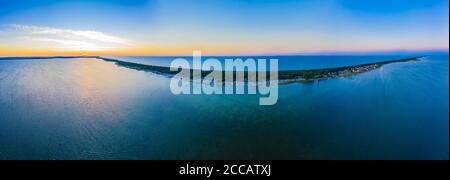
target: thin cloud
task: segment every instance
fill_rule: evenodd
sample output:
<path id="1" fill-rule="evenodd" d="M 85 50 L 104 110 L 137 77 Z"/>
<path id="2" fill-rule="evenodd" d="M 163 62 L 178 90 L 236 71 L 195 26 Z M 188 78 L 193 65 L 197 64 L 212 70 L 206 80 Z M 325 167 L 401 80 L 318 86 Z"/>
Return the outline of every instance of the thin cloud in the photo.
<path id="1" fill-rule="evenodd" d="M 104 33 L 96 31 L 88 30 L 78 30 L 55 28 L 51 27 L 35 26 L 16 24 L 11 24 L 10 26 L 17 30 L 18 30 L 25 34 L 23 39 L 34 40 L 32 41 L 53 42 L 64 46 L 59 48 L 71 49 L 86 50 L 95 50 L 115 48 L 127 46 L 132 46 L 129 40 L 119 37 L 108 35 Z"/>
<path id="2" fill-rule="evenodd" d="M 77 40 L 66 40 L 47 38 L 42 38 L 28 37 L 24 37 L 20 39 L 22 39 L 28 41 L 32 41 L 45 42 L 53 44 L 58 44 L 57 49 L 64 49 L 69 50 L 71 49 L 91 51 L 111 49 L 115 47 L 100 46 L 89 42 Z"/>

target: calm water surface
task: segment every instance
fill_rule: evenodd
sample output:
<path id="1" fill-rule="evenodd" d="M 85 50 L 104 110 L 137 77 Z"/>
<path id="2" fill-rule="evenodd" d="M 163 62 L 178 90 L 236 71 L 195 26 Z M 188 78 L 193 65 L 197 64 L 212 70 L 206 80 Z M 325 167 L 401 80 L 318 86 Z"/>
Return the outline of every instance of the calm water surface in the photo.
<path id="1" fill-rule="evenodd" d="M 169 78 L 155 74 L 119 67 L 112 63 L 94 59 L 14 60 L 0 61 L 0 159 L 448 159 L 449 85 L 448 56 L 426 58 L 419 62 L 397 63 L 384 66 L 377 70 L 351 77 L 325 80 L 312 83 L 280 86 L 278 103 L 273 106 L 258 106 L 259 97 L 255 95 L 190 95 L 174 96 L 169 89 Z M 331 60 L 319 60 L 310 64 L 302 62 L 306 68 L 323 66 Z"/>

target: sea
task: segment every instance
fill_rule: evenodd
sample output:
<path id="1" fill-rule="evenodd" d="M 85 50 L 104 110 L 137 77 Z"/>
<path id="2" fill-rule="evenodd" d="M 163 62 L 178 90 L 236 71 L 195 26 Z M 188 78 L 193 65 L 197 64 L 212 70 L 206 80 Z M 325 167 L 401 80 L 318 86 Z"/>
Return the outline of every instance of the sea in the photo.
<path id="1" fill-rule="evenodd" d="M 449 55 L 424 56 L 420 61 L 393 63 L 372 71 L 347 77 L 284 85 L 280 85 L 277 104 L 270 106 L 258 105 L 259 95 L 173 95 L 170 90 L 170 78 L 163 75 L 131 69 L 98 59 L 82 58 L 72 59 L 0 60 L 0 159 L 157 159 L 192 160 L 215 159 L 269 160 L 276 159 L 449 159 Z M 406 56 L 277 56 L 279 63 L 280 70 L 312 69 L 360 64 L 402 58 Z M 175 57 L 144 57 L 116 56 L 120 60 L 153 65 L 168 66 Z"/>

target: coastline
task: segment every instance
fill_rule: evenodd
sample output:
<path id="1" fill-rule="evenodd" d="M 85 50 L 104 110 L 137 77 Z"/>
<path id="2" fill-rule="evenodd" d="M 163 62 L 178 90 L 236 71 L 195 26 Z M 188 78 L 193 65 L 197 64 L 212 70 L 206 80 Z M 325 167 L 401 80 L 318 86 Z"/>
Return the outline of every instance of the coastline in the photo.
<path id="1" fill-rule="evenodd" d="M 285 85 L 295 83 L 307 83 L 312 81 L 350 76 L 371 71 L 379 68 L 386 64 L 405 62 L 418 61 L 425 56 L 418 56 L 416 57 L 406 58 L 393 60 L 389 60 L 371 63 L 348 66 L 318 69 L 302 70 L 289 70 L 279 71 L 278 74 L 279 85 Z M 175 75 L 180 71 L 170 71 L 170 67 L 147 65 L 123 61 L 115 59 L 100 57 L 100 56 L 96 58 L 99 59 L 110 62 L 114 62 L 116 65 L 124 67 L 141 71 L 147 71 L 159 74 L 168 75 Z M 210 71 L 201 71 L 202 78 L 212 72 Z M 245 74 L 244 80 L 248 78 L 248 74 Z M 225 74 L 226 70 L 221 73 Z"/>
<path id="2" fill-rule="evenodd" d="M 284 70 L 278 72 L 278 84 L 283 85 L 295 83 L 305 83 L 317 80 L 321 80 L 326 79 L 343 77 L 355 75 L 362 73 L 368 72 L 379 68 L 386 64 L 405 62 L 418 61 L 425 56 L 417 56 L 413 57 L 393 60 L 389 60 L 371 63 L 348 66 L 337 67 L 317 69 L 299 70 Z M 0 60 L 20 60 L 43 59 L 55 59 L 86 58 L 90 58 L 102 60 L 108 62 L 113 62 L 118 66 L 136 70 L 141 71 L 145 71 L 168 76 L 172 76 L 176 75 L 180 71 L 171 71 L 169 67 L 162 66 L 148 65 L 124 61 L 116 59 L 99 56 L 45 56 L 40 57 L 0 57 Z M 213 71 L 206 71 L 200 70 L 202 78 L 203 78 Z M 248 75 L 246 72 L 244 79 L 248 79 Z M 223 75 L 228 71 L 222 71 Z M 195 70 L 189 69 L 192 71 L 199 71 Z"/>
<path id="3" fill-rule="evenodd" d="M 371 71 L 380 68 L 385 65 L 393 63 L 420 61 L 419 59 L 425 56 L 418 56 L 416 57 L 406 58 L 393 60 L 389 60 L 371 63 L 348 66 L 318 69 L 302 70 L 280 71 L 279 76 L 279 80 L 286 80 L 278 83 L 280 84 L 303 83 L 311 82 L 311 81 L 335 78 L 351 76 Z"/>

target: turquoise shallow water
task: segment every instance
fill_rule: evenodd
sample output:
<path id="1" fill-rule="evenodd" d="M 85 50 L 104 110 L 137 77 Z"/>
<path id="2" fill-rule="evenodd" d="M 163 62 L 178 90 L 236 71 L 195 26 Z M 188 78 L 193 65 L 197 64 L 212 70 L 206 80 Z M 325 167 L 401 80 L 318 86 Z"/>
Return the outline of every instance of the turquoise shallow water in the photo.
<path id="1" fill-rule="evenodd" d="M 112 63 L 94 59 L 14 60 L 0 61 L 0 159 L 448 159 L 449 60 L 448 56 L 432 56 L 416 62 L 390 64 L 370 72 L 350 77 L 317 81 L 313 83 L 279 86 L 279 102 L 273 106 L 259 106 L 257 95 L 188 95 L 174 96 L 169 89 L 169 78 L 160 75 L 119 67 Z M 318 66 L 310 63 L 309 67 Z"/>

